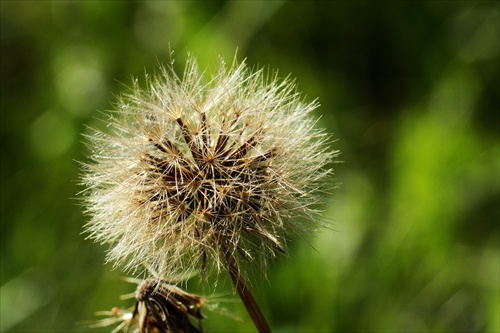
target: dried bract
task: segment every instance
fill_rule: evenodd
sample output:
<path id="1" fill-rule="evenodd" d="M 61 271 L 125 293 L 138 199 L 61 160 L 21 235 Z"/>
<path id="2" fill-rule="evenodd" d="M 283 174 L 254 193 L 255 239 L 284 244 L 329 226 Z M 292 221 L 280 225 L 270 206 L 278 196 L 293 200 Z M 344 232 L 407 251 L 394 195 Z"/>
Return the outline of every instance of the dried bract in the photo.
<path id="1" fill-rule="evenodd" d="M 125 310 L 114 308 L 110 311 L 97 312 L 97 315 L 103 315 L 107 317 L 89 326 L 92 328 L 104 327 L 118 324 L 112 332 L 115 333 L 123 331 L 129 333 L 175 333 L 179 332 L 188 333 L 199 333 L 203 332 L 201 321 L 204 317 L 201 313 L 201 309 L 203 305 L 203 299 L 196 295 L 188 293 L 182 290 L 174 285 L 162 280 L 148 279 L 140 283 L 135 294 L 135 307 L 131 310 Z"/>

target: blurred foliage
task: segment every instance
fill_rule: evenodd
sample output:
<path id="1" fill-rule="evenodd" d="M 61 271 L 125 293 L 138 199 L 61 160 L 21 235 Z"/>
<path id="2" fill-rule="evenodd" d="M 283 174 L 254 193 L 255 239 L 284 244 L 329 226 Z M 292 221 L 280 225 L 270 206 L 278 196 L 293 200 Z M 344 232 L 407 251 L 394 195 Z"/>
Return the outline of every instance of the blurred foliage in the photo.
<path id="1" fill-rule="evenodd" d="M 105 248 L 85 240 L 81 232 L 86 219 L 78 202 L 78 160 L 86 159 L 81 134 L 102 110 L 111 109 L 114 98 L 130 81 L 131 75 L 138 76 L 166 61 L 172 48 L 180 68 L 189 50 L 205 65 L 215 64 L 218 53 L 230 60 L 238 48 L 238 59 L 247 58 L 250 65 L 279 68 L 281 76 L 291 73 L 310 100 L 319 96 L 321 124 L 336 135 L 331 149 L 341 149 L 343 164 L 335 164 L 337 184 L 324 215 L 332 224 L 331 230 L 318 230 L 317 237 L 293 244 L 291 257 L 275 261 L 267 282 L 256 279 L 251 287 L 275 331 L 334 332 L 367 331 L 500 332 L 499 209 L 499 5 L 497 1 L 161 1 L 1 1 L 1 332 L 74 332 L 87 330 L 80 322 L 94 318 L 94 312 L 128 304 L 117 296 L 134 290 L 134 286 L 121 281 L 121 272 L 103 264 Z M 234 295 L 211 295 L 206 331 L 253 331 L 240 303 L 224 301 Z M 227 281 L 219 283 L 220 291 L 229 290 Z M 200 289 L 194 278 L 188 290 Z"/>

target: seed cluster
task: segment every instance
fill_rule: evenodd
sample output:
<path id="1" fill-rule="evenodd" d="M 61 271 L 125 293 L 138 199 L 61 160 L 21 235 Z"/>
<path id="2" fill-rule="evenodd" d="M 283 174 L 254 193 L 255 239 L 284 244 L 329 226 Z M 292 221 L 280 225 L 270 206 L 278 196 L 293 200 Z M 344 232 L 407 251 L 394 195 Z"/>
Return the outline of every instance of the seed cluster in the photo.
<path id="1" fill-rule="evenodd" d="M 331 172 L 324 167 L 337 154 L 326 149 L 326 137 L 309 117 L 317 103 L 304 104 L 291 81 L 278 79 L 277 75 L 266 75 L 262 70 L 251 72 L 244 63 L 228 66 L 221 60 L 219 71 L 209 79 L 198 70 L 195 59 L 189 58 L 183 77 L 178 77 L 171 67 L 163 68 L 159 75 L 147 78 L 148 88 L 142 90 L 135 81 L 131 93 L 120 96 L 116 111 L 110 114 L 111 133 L 94 130 L 88 135 L 92 161 L 85 166 L 84 182 L 88 189 L 86 199 L 91 220 L 86 227 L 90 237 L 100 242 L 111 244 L 108 259 L 129 269 L 147 267 L 163 277 L 190 273 L 198 268 L 203 274 L 208 267 L 219 271 L 224 267 L 243 275 L 242 262 L 257 262 L 263 269 L 268 258 L 287 251 L 286 238 L 299 237 L 317 226 L 317 212 L 313 206 L 320 201 L 319 192 L 325 175 Z"/>

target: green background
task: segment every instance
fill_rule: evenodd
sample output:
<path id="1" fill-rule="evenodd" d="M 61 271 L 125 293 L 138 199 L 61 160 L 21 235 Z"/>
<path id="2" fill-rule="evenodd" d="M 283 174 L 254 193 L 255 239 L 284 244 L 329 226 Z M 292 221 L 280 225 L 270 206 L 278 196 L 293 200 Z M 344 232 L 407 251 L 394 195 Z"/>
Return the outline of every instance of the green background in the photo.
<path id="1" fill-rule="evenodd" d="M 499 278 L 499 3 L 495 1 L 213 1 L 199 2 L 177 1 L 1 1 L 1 332 L 67 332 L 86 331 L 81 322 L 93 319 L 95 311 L 131 305 L 117 296 L 134 291 L 134 286 L 120 280 L 122 273 L 103 263 L 106 248 L 83 238 L 82 226 L 87 220 L 78 204 L 79 161 L 85 160 L 86 151 L 81 134 L 87 125 L 93 125 L 99 110 L 107 110 L 131 79 L 168 61 L 169 48 L 173 49 L 180 69 L 189 50 L 203 66 L 215 65 L 218 53 L 231 60 L 237 47 L 239 59 L 247 58 L 249 66 L 268 66 L 297 78 L 299 88 L 310 100 L 319 97 L 321 123 L 336 139 L 331 148 L 342 150 L 341 164 L 335 164 L 337 189 L 332 188 L 324 214 L 332 226 L 303 241 L 292 243 L 291 256 L 273 262 L 266 282 L 254 278 L 251 288 L 275 332 L 499 332 Z M 240 303 L 227 301 L 238 297 L 227 293 L 227 280 L 220 283 L 216 294 L 208 296 L 206 331 L 254 331 Z M 187 289 L 201 290 L 195 277 Z"/>

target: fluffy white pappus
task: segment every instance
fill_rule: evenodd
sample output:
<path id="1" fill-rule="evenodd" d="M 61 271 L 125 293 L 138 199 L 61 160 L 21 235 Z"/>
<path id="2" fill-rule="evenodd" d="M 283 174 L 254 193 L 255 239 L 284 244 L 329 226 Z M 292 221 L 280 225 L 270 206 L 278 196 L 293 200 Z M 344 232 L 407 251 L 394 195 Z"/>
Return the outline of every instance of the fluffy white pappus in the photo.
<path id="1" fill-rule="evenodd" d="M 135 80 L 130 92 L 119 97 L 115 111 L 109 114 L 109 131 L 91 130 L 86 136 L 91 151 L 90 162 L 84 165 L 85 202 L 90 219 L 85 228 L 90 238 L 110 245 L 108 260 L 130 271 L 147 267 L 163 278 L 191 273 L 197 269 L 203 274 L 214 269 L 218 272 L 225 269 L 246 277 L 245 261 L 265 272 L 267 260 L 279 253 L 287 253 L 287 239 L 302 236 L 320 225 L 316 205 L 321 202 L 322 190 L 326 177 L 333 172 L 326 167 L 338 154 L 328 146 L 329 136 L 315 126 L 311 113 L 317 106 L 316 102 L 304 103 L 292 80 L 260 70 L 252 71 L 242 62 L 227 66 L 222 59 L 215 74 L 209 77 L 198 69 L 195 58 L 189 57 L 183 76 L 178 76 L 171 66 L 161 68 L 158 74 L 146 77 L 147 85 L 143 90 Z"/>

